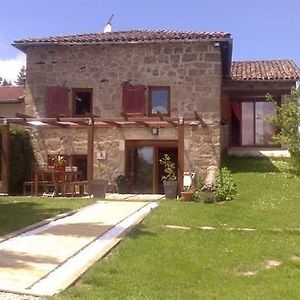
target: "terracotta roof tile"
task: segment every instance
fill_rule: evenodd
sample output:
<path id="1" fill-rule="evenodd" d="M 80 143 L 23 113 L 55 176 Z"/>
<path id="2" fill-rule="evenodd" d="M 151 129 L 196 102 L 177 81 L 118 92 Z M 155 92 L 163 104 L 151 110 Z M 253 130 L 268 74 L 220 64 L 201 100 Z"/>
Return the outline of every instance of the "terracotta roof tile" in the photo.
<path id="1" fill-rule="evenodd" d="M 231 73 L 231 79 L 234 80 L 296 80 L 300 79 L 300 71 L 296 64 L 291 60 L 263 60 L 261 61 L 238 61 L 232 62 Z"/>
<path id="2" fill-rule="evenodd" d="M 24 95 L 24 87 L 20 86 L 1 86 L 0 89 L 0 102 L 3 103 L 7 103 L 14 102 L 22 100 L 21 99 Z"/>
<path id="3" fill-rule="evenodd" d="M 230 33 L 224 32 L 209 32 L 187 31 L 178 31 L 156 30 L 132 30 L 130 31 L 124 31 L 105 33 L 75 34 L 77 35 L 60 36 L 41 38 L 29 38 L 15 41 L 13 45 L 18 46 L 39 45 L 48 44 L 85 44 L 122 43 L 128 43 L 135 42 L 137 43 L 150 42 L 188 40 L 200 40 L 228 38 L 231 37 Z"/>

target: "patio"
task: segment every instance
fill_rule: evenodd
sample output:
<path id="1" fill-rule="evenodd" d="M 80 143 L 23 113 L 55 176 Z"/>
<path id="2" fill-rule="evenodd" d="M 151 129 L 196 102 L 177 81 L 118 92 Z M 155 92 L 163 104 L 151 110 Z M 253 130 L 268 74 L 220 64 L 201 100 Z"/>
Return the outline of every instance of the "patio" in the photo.
<path id="1" fill-rule="evenodd" d="M 71 180 L 67 179 L 70 176 L 67 174 L 62 174 L 60 182 L 55 184 L 54 180 L 49 184 L 57 186 L 60 185 L 61 195 L 65 196 L 68 182 L 74 192 L 76 185 L 81 189 L 86 186 L 87 194 L 92 195 L 92 188 L 94 160 L 94 131 L 98 128 L 139 128 L 148 128 L 156 131 L 162 128 L 178 128 L 178 134 L 177 146 L 178 150 L 178 187 L 180 192 L 183 187 L 184 159 L 184 132 L 186 127 L 198 126 L 205 127 L 206 125 L 200 115 L 194 111 L 194 117 L 165 117 L 161 116 L 157 117 L 131 117 L 127 115 L 119 117 L 108 117 L 106 118 L 93 115 L 85 117 L 67 117 L 45 118 L 38 118 L 18 113 L 16 114 L 16 118 L 0 118 L 0 124 L 2 124 L 2 163 L 1 168 L 2 188 L 1 192 L 8 195 L 8 186 L 10 173 L 9 170 L 9 136 L 10 124 L 15 124 L 25 126 L 31 128 L 85 128 L 87 131 L 87 180 L 82 180 L 79 175 L 77 178 L 71 175 Z M 33 182 L 28 184 L 31 189 L 31 193 L 37 195 L 40 182 L 38 173 L 35 173 Z"/>

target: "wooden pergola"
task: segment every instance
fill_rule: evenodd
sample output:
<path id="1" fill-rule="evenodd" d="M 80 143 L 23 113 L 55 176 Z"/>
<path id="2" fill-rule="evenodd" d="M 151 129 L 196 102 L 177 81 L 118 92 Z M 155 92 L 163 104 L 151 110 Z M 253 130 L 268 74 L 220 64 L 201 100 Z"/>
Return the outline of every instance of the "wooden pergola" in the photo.
<path id="1" fill-rule="evenodd" d="M 196 112 L 194 112 L 194 117 L 171 117 L 159 116 L 157 117 L 133 116 L 124 115 L 119 117 L 102 117 L 94 115 L 81 117 L 33 117 L 28 115 L 17 113 L 15 118 L 8 118 L 0 117 L 0 123 L 2 126 L 2 154 L 1 158 L 2 162 L 1 167 L 2 189 L 2 193 L 8 194 L 8 186 L 10 173 L 9 170 L 9 132 L 10 124 L 15 124 L 32 127 L 45 128 L 87 128 L 87 170 L 88 192 L 90 195 L 92 192 L 93 168 L 94 146 L 94 132 L 95 128 L 111 128 L 115 127 L 120 128 L 149 128 L 149 130 L 163 128 L 178 128 L 178 185 L 179 191 L 182 191 L 183 185 L 184 159 L 184 128 L 191 126 L 206 126 L 206 125 L 200 115 Z"/>

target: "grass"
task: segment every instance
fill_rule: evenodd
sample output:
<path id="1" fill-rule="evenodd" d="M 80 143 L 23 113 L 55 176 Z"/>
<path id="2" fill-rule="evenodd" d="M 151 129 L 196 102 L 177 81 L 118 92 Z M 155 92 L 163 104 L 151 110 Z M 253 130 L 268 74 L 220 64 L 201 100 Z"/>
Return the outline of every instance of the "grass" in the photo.
<path id="1" fill-rule="evenodd" d="M 87 205 L 94 202 L 92 199 L 77 199 L 49 198 L 27 197 L 0 197 L 0 235 L 8 233 L 45 219 L 67 211 L 74 210 Z"/>
<path id="2" fill-rule="evenodd" d="M 300 220 L 299 216 L 300 186 L 299 178 L 290 173 L 285 161 L 274 161 L 246 158 L 241 159 L 237 158 L 227 162 L 239 187 L 239 195 L 234 201 L 221 204 L 205 204 L 170 201 L 163 202 L 144 222 L 133 231 L 104 259 L 98 262 L 73 286 L 53 299 L 204 299 L 299 299 L 300 291 L 299 281 L 300 275 L 300 241 Z M 280 261 L 280 266 L 268 269 L 265 264 L 269 260 Z M 164 225 L 187 226 L 189 230 L 169 228 Z M 231 228 L 252 228 L 256 231 L 227 230 Z M 202 230 L 201 226 L 211 226 L 217 230 Z"/>

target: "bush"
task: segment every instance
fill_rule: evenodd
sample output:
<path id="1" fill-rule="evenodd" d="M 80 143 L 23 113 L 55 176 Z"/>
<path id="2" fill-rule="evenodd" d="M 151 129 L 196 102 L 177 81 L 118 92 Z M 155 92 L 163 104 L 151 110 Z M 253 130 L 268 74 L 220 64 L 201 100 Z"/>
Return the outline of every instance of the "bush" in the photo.
<path id="1" fill-rule="evenodd" d="M 217 201 L 229 201 L 234 199 L 237 194 L 237 185 L 234 181 L 231 174 L 230 170 L 225 167 L 221 169 L 220 169 L 216 177 L 216 180 L 214 193 Z"/>
<path id="2" fill-rule="evenodd" d="M 9 189 L 9 194 L 21 194 L 22 192 L 23 182 L 31 179 L 32 168 L 34 160 L 34 156 L 29 134 L 26 130 L 14 128 L 10 130 L 9 161 L 10 174 Z M 2 142 L 2 129 L 0 125 L 0 171 L 1 169 L 1 156 L 2 148 L 1 150 Z"/>
<path id="3" fill-rule="evenodd" d="M 199 174 L 195 174 L 195 176 L 193 180 L 193 184 L 192 184 L 196 190 L 197 191 L 201 191 L 202 188 L 204 184 L 204 180 L 203 179 Z"/>
<path id="4" fill-rule="evenodd" d="M 192 201 L 197 202 L 203 202 L 205 204 L 211 204 L 216 202 L 216 197 L 214 193 L 210 192 L 204 192 L 200 191 L 193 195 L 192 200 Z"/>

